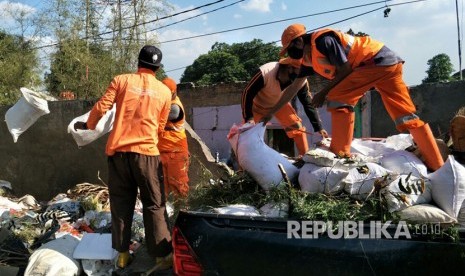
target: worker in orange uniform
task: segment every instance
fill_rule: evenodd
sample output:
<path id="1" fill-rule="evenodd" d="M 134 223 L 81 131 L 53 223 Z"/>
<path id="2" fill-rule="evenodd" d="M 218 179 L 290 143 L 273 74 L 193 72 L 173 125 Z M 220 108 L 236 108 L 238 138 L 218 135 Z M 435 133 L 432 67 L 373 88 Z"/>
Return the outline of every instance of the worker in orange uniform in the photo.
<path id="1" fill-rule="evenodd" d="M 173 192 L 176 196 L 187 197 L 189 189 L 188 181 L 189 157 L 187 138 L 185 131 L 185 113 L 184 108 L 177 94 L 177 86 L 174 80 L 168 77 L 162 80 L 162 81 L 170 90 L 172 94 L 171 101 L 171 107 L 169 117 L 163 133 L 160 137 L 158 145 L 163 168 L 165 190 L 165 194 L 168 196 L 170 192 Z"/>
<path id="2" fill-rule="evenodd" d="M 400 132 L 409 130 L 425 161 L 426 166 L 431 170 L 436 170 L 443 165 L 443 160 L 429 125 L 424 122 L 415 114 L 416 110 L 409 94 L 409 90 L 402 77 L 403 60 L 381 42 L 375 40 L 368 36 L 362 37 L 355 37 L 342 32 L 331 29 L 323 29 L 307 34 L 304 24 L 292 24 L 284 30 L 281 40 L 283 47 L 279 55 L 283 56 L 286 54 L 293 59 L 302 60 L 302 66 L 301 74 L 283 95 L 283 99 L 274 109 L 278 109 L 288 98 L 292 98 L 301 82 L 305 81 L 306 77 L 312 70 L 331 81 L 322 90 L 315 94 L 312 101 L 315 107 L 321 107 L 325 102 L 332 118 L 332 138 L 330 148 L 332 152 L 336 154 L 349 155 L 353 137 L 354 121 L 354 108 L 358 101 L 370 88 L 375 87 L 379 92 L 387 111 Z"/>
<path id="3" fill-rule="evenodd" d="M 262 65 L 246 86 L 242 93 L 241 105 L 243 118 L 245 122 L 259 122 L 279 100 L 282 94 L 282 90 L 288 86 L 300 72 L 300 62 L 289 58 L 285 58 L 277 62 L 272 62 Z M 273 115 L 283 127 L 288 137 L 294 140 L 299 154 L 303 155 L 309 150 L 306 131 L 301 119 L 291 105 L 288 100 L 284 106 Z M 327 132 L 322 127 L 317 110 L 311 105 L 311 97 L 309 92 L 308 83 L 304 83 L 299 89 L 298 96 L 311 123 L 315 133 L 318 133 L 324 137 L 328 137 Z"/>
<path id="4" fill-rule="evenodd" d="M 160 165 L 160 153 L 157 147 L 159 136 L 164 130 L 169 115 L 171 99 L 171 91 L 155 77 L 156 71 L 161 67 L 162 53 L 156 46 L 146 45 L 140 51 L 138 59 L 138 69 L 136 73 L 119 75 L 114 78 L 104 94 L 92 108 L 87 122 L 75 122 L 74 129 L 94 129 L 102 116 L 116 104 L 116 111 L 114 123 L 106 145 L 106 154 L 108 158 L 108 171 L 109 177 L 108 184 L 112 224 L 112 247 L 119 252 L 116 263 L 119 268 L 124 268 L 129 264 L 132 258 L 129 253 L 131 230 L 137 194 L 139 189 L 142 202 L 146 244 L 149 254 L 154 257 L 155 265 L 154 270 L 168 269 L 172 264 L 172 255 L 171 236 L 168 224 L 165 202 L 164 188 L 162 182 L 162 169 Z"/>

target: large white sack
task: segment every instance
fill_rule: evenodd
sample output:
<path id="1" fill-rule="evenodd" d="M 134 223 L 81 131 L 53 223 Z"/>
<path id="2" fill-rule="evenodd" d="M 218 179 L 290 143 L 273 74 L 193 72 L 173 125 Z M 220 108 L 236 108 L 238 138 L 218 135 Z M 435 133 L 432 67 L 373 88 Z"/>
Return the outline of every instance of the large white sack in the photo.
<path id="1" fill-rule="evenodd" d="M 392 152 L 396 150 L 391 147 L 391 145 L 381 141 L 376 141 L 359 139 L 355 139 L 352 141 L 351 148 L 351 152 L 361 154 L 365 156 L 374 158 L 373 162 L 374 161 L 375 161 L 384 155 Z"/>
<path id="2" fill-rule="evenodd" d="M 111 131 L 113 126 L 116 110 L 116 105 L 113 105 L 112 109 L 106 112 L 104 116 L 100 120 L 94 130 L 74 130 L 74 125 L 77 121 L 86 122 L 89 116 L 90 111 L 84 114 L 73 119 L 68 126 L 68 133 L 71 133 L 75 141 L 79 147 L 84 146 L 96 140 L 107 133 Z"/>
<path id="3" fill-rule="evenodd" d="M 73 276 L 80 275 L 81 271 L 80 263 L 72 257 L 75 248 L 79 242 L 78 238 L 70 235 L 66 235 L 51 241 L 43 245 L 31 255 L 24 275 L 27 276 Z"/>
<path id="4" fill-rule="evenodd" d="M 307 163 L 311 163 L 323 167 L 332 167 L 344 170 L 348 170 L 355 167 L 363 165 L 368 162 L 372 161 L 372 158 L 368 157 L 358 154 L 354 154 L 349 158 L 339 158 L 332 152 L 329 149 L 316 147 L 308 151 L 302 156 L 302 160 Z"/>
<path id="5" fill-rule="evenodd" d="M 386 176 L 386 180 L 389 181 L 388 177 L 392 177 L 390 171 L 375 163 L 367 163 L 366 165 L 349 170 L 348 175 L 341 181 L 344 186 L 344 190 L 353 198 L 359 200 L 365 200 L 369 195 L 373 193 L 374 185 L 376 181 L 382 181 Z"/>
<path id="6" fill-rule="evenodd" d="M 402 175 L 393 181 L 386 187 L 381 190 L 381 195 L 385 200 L 387 204 L 389 212 L 399 211 L 413 205 L 429 203 L 432 201 L 432 184 L 428 179 L 418 178 L 414 176 Z"/>
<path id="7" fill-rule="evenodd" d="M 380 160 L 380 164 L 385 168 L 399 174 L 407 174 L 411 173 L 413 177 L 414 176 L 421 178 L 427 176 L 427 168 L 421 160 L 414 154 L 410 152 L 403 150 L 400 150 L 393 152 L 384 156 Z"/>
<path id="8" fill-rule="evenodd" d="M 439 208 L 435 206 L 428 204 L 419 204 L 417 205 L 411 206 L 402 210 L 397 213 L 401 219 L 411 223 L 422 224 L 434 223 L 447 224 L 453 224 L 457 222 L 457 220 L 448 215 L 448 214 Z"/>
<path id="9" fill-rule="evenodd" d="M 428 175 L 428 177 L 432 184 L 432 196 L 435 203 L 443 210 L 453 218 L 457 218 L 460 210 L 465 199 L 465 167 L 456 161 L 453 155 L 449 155 L 448 159 L 443 166 L 434 172 Z"/>
<path id="10" fill-rule="evenodd" d="M 283 178 L 278 166 L 281 163 L 290 180 L 298 176 L 299 169 L 296 167 L 287 159 L 279 153 L 264 143 L 264 135 L 266 127 L 263 123 L 254 125 L 246 124 L 240 127 L 233 125 L 228 135 L 228 139 L 236 155 L 239 165 L 254 178 L 265 191 L 280 184 Z"/>
<path id="11" fill-rule="evenodd" d="M 348 174 L 348 171 L 330 167 L 323 167 L 317 166 L 311 163 L 306 163 L 300 170 L 298 180 L 302 191 L 313 193 L 323 193 L 328 195 L 335 194 L 343 190 L 344 186 L 341 182 Z"/>
<path id="12" fill-rule="evenodd" d="M 24 132 L 37 121 L 40 117 L 49 113 L 48 104 L 47 100 L 44 99 L 45 95 L 42 93 L 33 91 L 23 87 L 20 90 L 23 96 L 19 99 L 17 103 L 10 108 L 8 110 L 5 115 L 5 120 L 9 131 L 13 137 L 14 144 L 16 143 L 20 135 Z"/>

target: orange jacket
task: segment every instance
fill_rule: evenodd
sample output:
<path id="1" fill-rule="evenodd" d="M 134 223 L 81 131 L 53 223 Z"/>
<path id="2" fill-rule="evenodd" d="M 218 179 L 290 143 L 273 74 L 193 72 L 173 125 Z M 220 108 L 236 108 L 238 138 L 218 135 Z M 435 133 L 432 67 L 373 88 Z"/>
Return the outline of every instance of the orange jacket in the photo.
<path id="1" fill-rule="evenodd" d="M 159 151 L 157 147 L 158 141 L 158 135 L 163 132 L 170 111 L 171 94 L 170 90 L 162 83 L 156 79 L 153 71 L 143 68 L 139 68 L 137 73 L 119 75 L 114 78 L 104 94 L 101 98 L 94 106 L 90 113 L 87 123 L 88 129 L 94 129 L 102 116 L 116 104 L 116 112 L 113 127 L 108 139 L 106 147 L 106 155 L 111 156 L 118 152 L 133 152 L 152 156 L 159 155 Z"/>
<path id="2" fill-rule="evenodd" d="M 326 78 L 331 79 L 335 78 L 335 66 L 330 64 L 328 59 L 320 52 L 318 50 L 315 43 L 317 38 L 323 34 L 328 32 L 332 32 L 338 36 L 345 51 L 348 61 L 351 65 L 352 68 L 356 68 L 363 62 L 368 63 L 377 54 L 384 44 L 369 37 L 370 36 L 361 37 L 357 37 L 338 31 L 330 29 L 322 29 L 312 33 L 311 40 L 311 53 L 306 53 L 303 64 L 307 66 L 313 66 L 314 71 Z M 311 57 L 311 63 L 308 61 Z"/>
<path id="3" fill-rule="evenodd" d="M 187 138 L 185 132 L 185 115 L 184 108 L 178 96 L 173 100 L 172 100 L 171 104 L 175 104 L 179 106 L 181 110 L 183 115 L 182 119 L 176 122 L 172 122 L 168 121 L 166 124 L 164 133 L 159 137 L 158 147 L 161 153 L 168 152 L 188 152 L 188 147 Z"/>

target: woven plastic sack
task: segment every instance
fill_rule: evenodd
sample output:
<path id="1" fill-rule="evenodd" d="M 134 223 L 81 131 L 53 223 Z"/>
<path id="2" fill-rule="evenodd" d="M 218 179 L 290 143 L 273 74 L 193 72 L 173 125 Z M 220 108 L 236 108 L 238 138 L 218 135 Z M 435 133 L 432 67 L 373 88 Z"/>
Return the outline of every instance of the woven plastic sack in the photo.
<path id="1" fill-rule="evenodd" d="M 241 167 L 251 175 L 264 190 L 267 190 L 280 184 L 283 180 L 281 172 L 278 166 L 281 163 L 289 179 L 294 179 L 299 174 L 299 169 L 296 167 L 287 159 L 279 153 L 264 143 L 264 136 L 266 127 L 262 123 L 254 125 L 246 124 L 240 127 L 236 125 L 233 125 L 228 135 L 228 139 L 237 157 L 238 162 Z"/>
<path id="2" fill-rule="evenodd" d="M 414 154 L 410 152 L 403 150 L 399 150 L 394 152 L 393 152 L 382 157 L 380 161 L 381 166 L 396 173 L 401 174 L 407 174 L 411 173 L 414 177 L 427 177 L 427 168 L 421 160 Z"/>
<path id="3" fill-rule="evenodd" d="M 105 114 L 100 120 L 94 130 L 74 130 L 74 125 L 76 121 L 86 122 L 89 116 L 90 111 L 85 114 L 80 116 L 73 119 L 68 126 L 68 133 L 71 133 L 76 143 L 79 147 L 84 146 L 91 143 L 112 130 L 113 125 L 116 111 L 116 105 L 113 105 L 112 109 L 105 113 Z"/>
<path id="4" fill-rule="evenodd" d="M 428 179 L 418 178 L 414 176 L 410 175 L 401 175 L 393 181 L 386 187 L 381 190 L 381 194 L 385 201 L 386 201 L 389 212 L 399 211 L 411 206 L 419 204 L 431 203 L 432 199 L 432 184 Z"/>
<path id="5" fill-rule="evenodd" d="M 349 170 L 347 177 L 342 180 L 344 186 L 344 190 L 353 198 L 359 200 L 364 200 L 373 193 L 374 189 L 374 185 L 376 181 L 379 181 L 391 175 L 391 172 L 377 164 L 373 163 L 367 163 L 366 165 Z"/>
<path id="6" fill-rule="evenodd" d="M 306 163 L 300 170 L 299 176 L 298 180 L 302 191 L 313 193 L 323 193 L 329 195 L 336 194 L 343 190 L 344 186 L 341 182 L 348 174 L 348 171 L 335 168 L 327 167 L 320 167 L 310 163 Z"/>
<path id="7" fill-rule="evenodd" d="M 21 90 L 22 96 L 11 108 L 9 108 L 5 115 L 5 120 L 9 131 L 13 137 L 14 144 L 18 141 L 18 137 L 30 127 L 42 116 L 50 113 L 47 100 L 45 100 L 45 96 L 41 93 L 33 91 L 29 89 L 23 87 L 19 89 Z"/>

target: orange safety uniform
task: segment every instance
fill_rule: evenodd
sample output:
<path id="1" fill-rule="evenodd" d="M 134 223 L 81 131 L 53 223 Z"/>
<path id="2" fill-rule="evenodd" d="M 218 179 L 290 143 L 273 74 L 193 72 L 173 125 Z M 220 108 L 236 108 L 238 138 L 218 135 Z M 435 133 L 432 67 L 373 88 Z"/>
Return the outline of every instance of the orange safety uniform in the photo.
<path id="1" fill-rule="evenodd" d="M 329 29 L 323 29 L 311 33 L 311 51 L 304 54 L 303 65 L 312 66 L 314 71 L 328 79 L 334 79 L 336 72 L 336 66 L 330 63 L 328 58 L 317 49 L 316 41 L 320 36 L 331 32 L 338 38 L 353 71 L 344 79 L 331 89 L 327 96 L 327 108 L 332 114 L 332 135 L 331 150 L 337 154 L 350 154 L 350 147 L 353 136 L 354 118 L 353 110 L 358 101 L 370 88 L 375 87 L 380 94 L 387 111 L 396 124 L 396 128 L 400 131 L 410 131 L 425 159 L 427 166 L 434 170 L 442 166 L 443 162 L 436 144 L 428 125 L 423 122 L 415 113 L 416 109 L 411 99 L 408 88 L 402 79 L 402 61 L 386 65 L 376 65 L 375 56 L 383 48 L 384 44 L 369 37 L 355 37 L 342 32 Z"/>
<path id="2" fill-rule="evenodd" d="M 119 75 L 114 78 L 104 94 L 101 98 L 94 106 L 90 113 L 87 123 L 88 128 L 93 130 L 102 116 L 116 104 L 116 111 L 113 129 L 109 136 L 106 147 L 106 155 L 111 156 L 118 152 L 132 152 L 152 156 L 160 155 L 157 146 L 159 137 L 158 134 L 163 132 L 165 127 L 170 109 L 171 95 L 170 90 L 162 83 L 156 79 L 153 71 L 145 68 L 139 68 L 137 73 Z"/>
<path id="3" fill-rule="evenodd" d="M 260 73 L 258 73 L 253 77 L 244 90 L 242 96 L 242 110 L 245 112 L 246 101 L 249 90 L 253 85 L 255 80 L 262 76 L 264 81 L 263 86 L 253 99 L 253 104 L 252 108 L 253 118 L 255 122 L 259 122 L 276 104 L 279 100 L 282 94 L 280 83 L 277 77 L 279 66 L 279 62 L 270 62 L 259 67 Z M 299 154 L 304 155 L 308 150 L 308 143 L 306 133 L 306 128 L 302 125 L 302 120 L 290 103 L 286 103 L 283 107 L 274 114 L 275 117 L 284 129 L 288 137 L 295 141 Z"/>
<path id="4" fill-rule="evenodd" d="M 158 148 L 161 154 L 161 159 L 163 168 L 165 189 L 165 194 L 167 195 L 172 192 L 183 197 L 188 196 L 189 187 L 188 182 L 189 157 L 187 137 L 185 131 L 185 115 L 184 108 L 178 96 L 170 103 L 180 106 L 182 118 L 174 122 L 168 121 L 165 127 L 165 131 L 160 137 Z"/>

